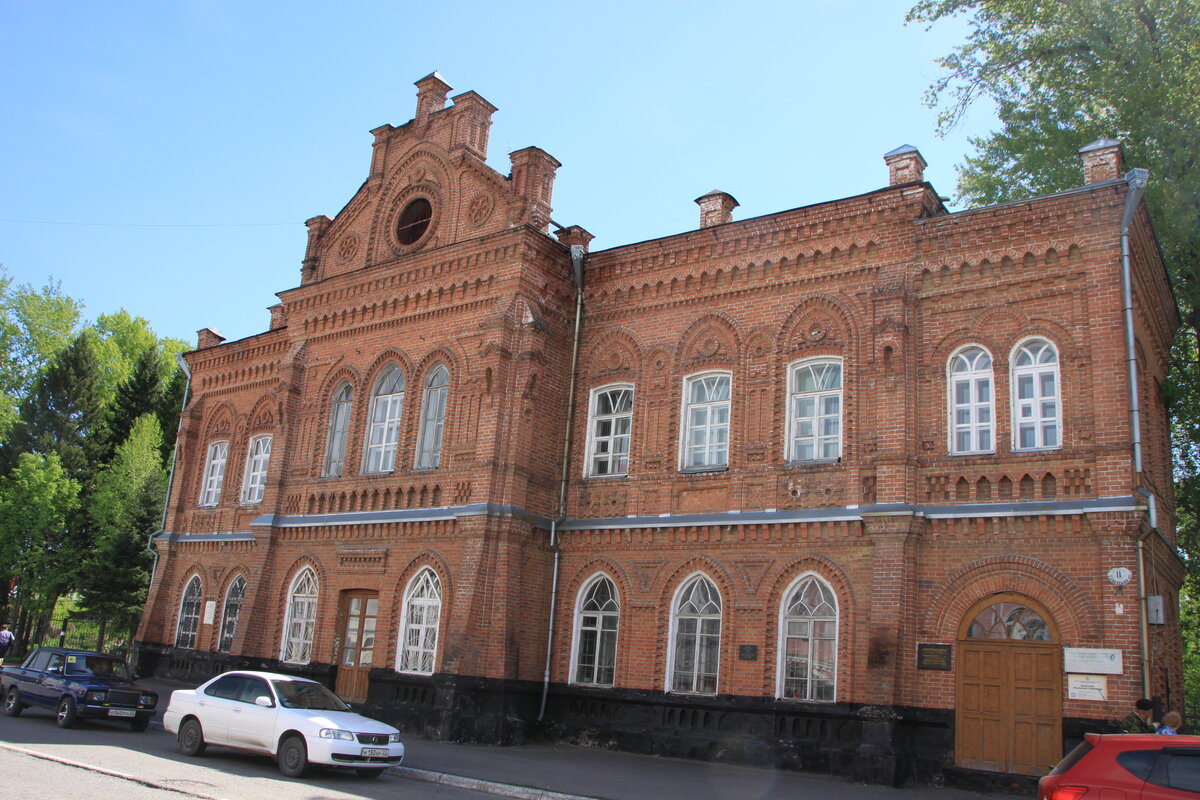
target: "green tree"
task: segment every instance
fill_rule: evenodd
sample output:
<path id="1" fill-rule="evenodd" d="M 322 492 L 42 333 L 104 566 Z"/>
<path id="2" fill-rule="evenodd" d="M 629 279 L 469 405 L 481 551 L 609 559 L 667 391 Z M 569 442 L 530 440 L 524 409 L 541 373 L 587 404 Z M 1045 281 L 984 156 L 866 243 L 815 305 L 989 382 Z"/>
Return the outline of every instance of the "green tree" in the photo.
<path id="1" fill-rule="evenodd" d="M 168 380 L 164 383 L 156 404 L 155 411 L 163 431 L 163 440 L 162 451 L 164 462 L 170 464 L 171 452 L 174 448 L 178 429 L 180 414 L 184 404 L 187 387 L 186 377 L 183 371 L 177 368 L 172 371 Z"/>
<path id="2" fill-rule="evenodd" d="M 84 609 L 111 614 L 135 614 L 145 601 L 149 580 L 150 553 L 146 550 L 147 537 L 159 527 L 166 490 L 166 476 L 161 457 L 162 432 L 154 413 L 145 413 L 135 420 L 127 439 L 117 447 L 113 460 L 100 471 L 90 501 L 90 511 L 96 533 L 95 547 L 85 559 L 78 583 Z"/>
<path id="3" fill-rule="evenodd" d="M 65 547 L 68 520 L 79 508 L 79 484 L 69 476 L 55 453 L 44 455 L 25 453 L 20 455 L 14 468 L 0 479 L 0 565 L 5 566 L 4 586 L 12 585 L 13 577 L 17 580 L 15 598 L 23 612 L 36 616 L 48 614 L 53 608 L 56 598 L 69 587 L 68 577 L 74 574 L 68 563 L 79 558 Z M 7 593 L 2 600 L 6 605 L 9 599 Z"/>
<path id="4" fill-rule="evenodd" d="M 155 344 L 143 351 L 130 374 L 117 388 L 114 400 L 107 408 L 106 445 L 103 460 L 107 462 L 113 455 L 118 445 L 125 441 L 132 431 L 135 421 L 143 415 L 155 411 L 160 400 L 162 380 L 160 362 L 157 345 Z"/>

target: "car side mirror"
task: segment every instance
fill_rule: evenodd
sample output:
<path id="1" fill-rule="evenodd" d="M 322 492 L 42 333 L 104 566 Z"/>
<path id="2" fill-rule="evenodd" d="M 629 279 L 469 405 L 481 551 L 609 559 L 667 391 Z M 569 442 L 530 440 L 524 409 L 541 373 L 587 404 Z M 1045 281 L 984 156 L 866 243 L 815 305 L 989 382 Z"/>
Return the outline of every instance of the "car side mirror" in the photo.
<path id="1" fill-rule="evenodd" d="M 263 707 L 273 707 L 273 701 L 267 696 L 259 696 L 255 698 L 255 705 Z"/>

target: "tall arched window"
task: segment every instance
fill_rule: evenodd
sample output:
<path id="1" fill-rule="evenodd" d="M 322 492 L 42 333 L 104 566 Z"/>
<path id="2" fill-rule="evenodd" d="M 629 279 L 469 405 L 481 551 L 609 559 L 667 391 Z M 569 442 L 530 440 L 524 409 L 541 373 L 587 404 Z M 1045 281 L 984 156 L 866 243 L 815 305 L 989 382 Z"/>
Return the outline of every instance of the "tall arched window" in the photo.
<path id="1" fill-rule="evenodd" d="M 318 584 L 315 572 L 310 568 L 303 568 L 293 580 L 289 591 L 281 653 L 281 660 L 290 663 L 308 663 L 312 656 L 312 646 L 315 627 L 318 596 Z"/>
<path id="2" fill-rule="evenodd" d="M 1014 352 L 1012 360 L 1012 405 L 1014 437 L 1014 449 L 1048 449 L 1061 447 L 1060 426 L 1059 362 L 1056 349 L 1050 342 L 1042 339 L 1031 339 L 1022 343 Z"/>
<path id="3" fill-rule="evenodd" d="M 714 584 L 704 574 L 697 574 L 686 580 L 676 596 L 672 611 L 672 641 L 669 691 L 685 693 L 715 694 L 717 690 L 722 607 L 722 601 Z"/>
<path id="4" fill-rule="evenodd" d="M 438 364 L 430 372 L 425 381 L 416 463 L 416 469 L 439 467 L 441 453 L 449 383 L 449 372 L 445 366 Z"/>
<path id="5" fill-rule="evenodd" d="M 381 473 L 393 471 L 395 464 L 405 387 L 405 379 L 400 369 L 394 365 L 389 365 L 377 381 L 371 404 L 371 417 L 367 434 L 365 473 Z"/>
<path id="6" fill-rule="evenodd" d="M 204 470 L 199 506 L 216 506 L 220 499 L 228 450 L 228 441 L 213 442 L 208 447 Z"/>
<path id="7" fill-rule="evenodd" d="M 779 697 L 783 698 L 822 701 L 835 700 L 838 610 L 836 597 L 828 584 L 815 574 L 803 575 L 785 594 L 781 614 L 780 638 Z"/>
<path id="8" fill-rule="evenodd" d="M 955 454 L 989 453 L 994 451 L 993 376 L 991 356 L 980 347 L 973 345 L 956 352 L 951 358 L 948 365 L 950 451 Z"/>
<path id="9" fill-rule="evenodd" d="M 606 576 L 598 575 L 583 587 L 578 596 L 576 611 L 574 683 L 602 686 L 614 686 L 615 658 L 620 607 L 614 583 Z"/>
<path id="10" fill-rule="evenodd" d="M 410 582 L 405 595 L 404 619 L 398 649 L 399 655 L 397 671 L 432 675 L 435 665 L 442 595 L 439 577 L 431 568 L 423 568 Z"/>
<path id="11" fill-rule="evenodd" d="M 241 503 L 246 504 L 253 504 L 260 503 L 263 498 L 272 445 L 272 435 L 260 435 L 252 438 L 249 443 L 246 462 Z"/>
<path id="12" fill-rule="evenodd" d="M 842 437 L 842 359 L 820 358 L 794 363 L 789 370 L 790 410 L 788 419 L 790 444 L 787 459 L 791 461 L 833 460 L 841 457 Z"/>
<path id="13" fill-rule="evenodd" d="M 627 474 L 631 439 L 633 388 L 627 386 L 615 387 L 609 386 L 592 391 L 588 430 L 587 455 L 585 462 L 585 477 Z"/>
<path id="14" fill-rule="evenodd" d="M 218 646 L 219 652 L 229 652 L 232 646 L 244 597 L 246 582 L 243 576 L 239 575 L 227 588 L 222 614 L 222 618 Z"/>
<path id="15" fill-rule="evenodd" d="M 188 582 L 183 592 L 177 626 L 175 645 L 180 648 L 195 649 L 199 619 L 202 589 L 201 578 L 195 574 Z"/>
<path id="16" fill-rule="evenodd" d="M 349 383 L 342 383 L 335 392 L 330 414 L 327 443 L 322 473 L 323 477 L 339 477 L 343 475 L 350 416 L 352 407 L 353 391 Z"/>
<path id="17" fill-rule="evenodd" d="M 683 435 L 681 459 L 681 468 L 685 470 L 698 470 L 722 468 L 728 465 L 731 388 L 731 376 L 727 373 L 691 375 L 684 380 Z"/>

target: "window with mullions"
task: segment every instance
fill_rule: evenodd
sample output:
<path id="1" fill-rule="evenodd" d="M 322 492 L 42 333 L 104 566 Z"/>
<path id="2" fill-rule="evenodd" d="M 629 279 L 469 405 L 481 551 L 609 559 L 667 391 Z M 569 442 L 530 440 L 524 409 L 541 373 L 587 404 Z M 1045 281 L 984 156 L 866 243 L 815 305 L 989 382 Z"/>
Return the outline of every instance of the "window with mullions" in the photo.
<path id="1" fill-rule="evenodd" d="M 304 568 L 293 580 L 289 590 L 284 629 L 284 638 L 281 650 L 281 660 L 288 663 L 307 663 L 311 660 L 318 596 L 318 585 L 315 573 L 311 568 Z"/>
<path id="2" fill-rule="evenodd" d="M 841 456 L 842 432 L 841 420 L 842 406 L 842 363 L 840 359 L 822 359 L 800 362 L 792 365 L 789 372 L 790 401 L 788 461 L 835 460 Z"/>
<path id="3" fill-rule="evenodd" d="M 377 381 L 371 404 L 371 416 L 367 436 L 366 457 L 364 471 L 368 473 L 382 473 L 391 472 L 395 465 L 405 387 L 405 380 L 402 372 L 394 365 L 389 365 Z"/>
<path id="4" fill-rule="evenodd" d="M 585 477 L 624 475 L 628 473 L 632 418 L 633 388 L 623 387 L 605 387 L 594 390 L 591 397 L 590 420 L 588 431 L 588 454 L 585 464 Z"/>
<path id="5" fill-rule="evenodd" d="M 699 574 L 689 579 L 678 593 L 673 607 L 672 626 L 674 634 L 672 646 L 669 690 L 673 692 L 701 694 L 716 694 L 718 674 L 722 603 L 716 588 L 706 576 Z"/>
<path id="6" fill-rule="evenodd" d="M 1061 447 L 1060 426 L 1059 362 L 1054 346 L 1041 338 L 1024 342 L 1015 352 L 1012 361 L 1012 390 L 1014 449 L 1048 449 Z"/>
<path id="7" fill-rule="evenodd" d="M 829 585 L 816 576 L 811 574 L 802 577 L 785 595 L 781 625 L 779 698 L 817 701 L 833 701 L 835 697 L 838 613 L 836 597 Z"/>
<path id="8" fill-rule="evenodd" d="M 431 469 L 439 466 L 441 453 L 449 383 L 449 374 L 446 367 L 439 364 L 429 374 L 425 381 L 423 403 L 416 461 L 415 466 L 419 469 Z"/>
<path id="9" fill-rule="evenodd" d="M 606 575 L 596 577 L 583 588 L 579 595 L 576 616 L 576 644 L 574 682 L 580 684 L 610 687 L 614 685 L 617 636 L 620 609 L 614 584 Z"/>
<path id="10" fill-rule="evenodd" d="M 175 642 L 175 647 L 191 649 L 195 648 L 199 620 L 202 589 L 200 576 L 193 576 L 186 585 L 181 602 Z"/>
<path id="11" fill-rule="evenodd" d="M 229 586 L 226 592 L 222 615 L 222 619 L 218 644 L 218 651 L 223 652 L 229 652 L 232 646 L 244 597 L 246 583 L 245 578 L 239 575 Z"/>
<path id="12" fill-rule="evenodd" d="M 242 504 L 256 504 L 262 501 L 264 492 L 271 450 L 272 438 L 269 434 L 252 438 L 249 443 L 243 485 Z"/>
<path id="13" fill-rule="evenodd" d="M 692 376 L 685 379 L 683 416 L 684 430 L 681 465 L 683 470 L 695 470 L 723 468 L 728 464 L 729 433 L 731 393 L 731 375 L 718 373 Z"/>
<path id="14" fill-rule="evenodd" d="M 950 449 L 953 454 L 994 453 L 993 371 L 991 356 L 979 346 L 970 346 L 958 352 L 951 357 L 948 367 L 949 376 L 948 387 Z"/>
<path id="15" fill-rule="evenodd" d="M 334 395 L 330 416 L 325 457 L 322 473 L 323 477 L 341 477 L 344 470 L 349 423 L 352 406 L 353 390 L 347 382 L 339 386 Z"/>
<path id="16" fill-rule="evenodd" d="M 216 506 L 220 499 L 228 450 L 228 441 L 210 443 L 208 448 L 202 482 L 202 487 L 199 506 Z"/>
<path id="17" fill-rule="evenodd" d="M 405 596 L 404 621 L 400 636 L 398 671 L 431 675 L 434 671 L 442 600 L 440 581 L 433 569 L 424 568 L 410 583 Z"/>

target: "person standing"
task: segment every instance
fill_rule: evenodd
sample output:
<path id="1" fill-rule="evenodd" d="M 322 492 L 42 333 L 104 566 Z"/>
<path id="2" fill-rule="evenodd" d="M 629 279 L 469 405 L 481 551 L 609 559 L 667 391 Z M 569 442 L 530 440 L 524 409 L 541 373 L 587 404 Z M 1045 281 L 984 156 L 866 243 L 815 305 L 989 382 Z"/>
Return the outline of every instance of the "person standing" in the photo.
<path id="1" fill-rule="evenodd" d="M 13 633 L 9 629 L 8 624 L 0 624 L 0 663 L 2 663 L 15 638 Z"/>
<path id="2" fill-rule="evenodd" d="M 1150 720 L 1153 704 L 1151 700 L 1142 697 L 1136 701 L 1134 710 L 1123 719 L 1120 724 L 1122 731 L 1126 733 L 1137 734 L 1155 733 L 1155 728 Z"/>

